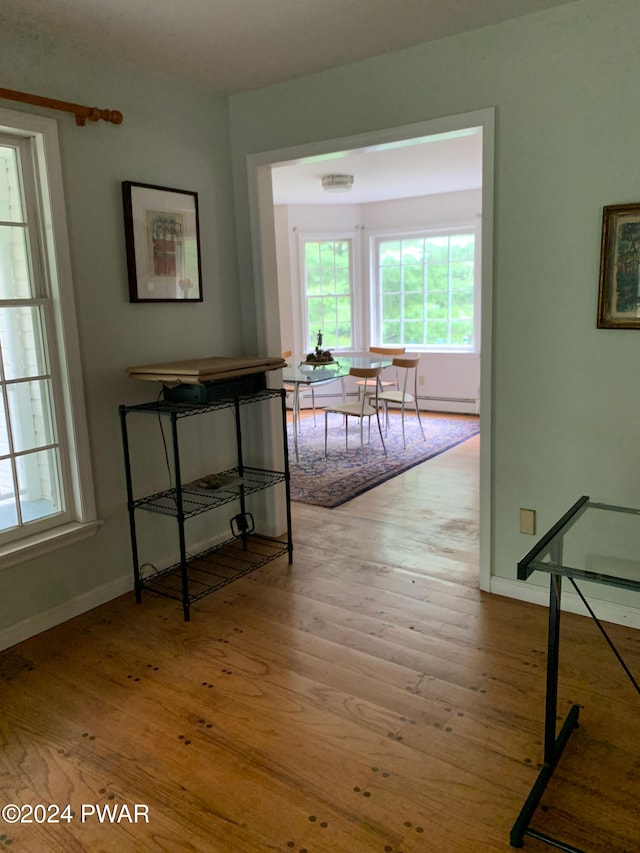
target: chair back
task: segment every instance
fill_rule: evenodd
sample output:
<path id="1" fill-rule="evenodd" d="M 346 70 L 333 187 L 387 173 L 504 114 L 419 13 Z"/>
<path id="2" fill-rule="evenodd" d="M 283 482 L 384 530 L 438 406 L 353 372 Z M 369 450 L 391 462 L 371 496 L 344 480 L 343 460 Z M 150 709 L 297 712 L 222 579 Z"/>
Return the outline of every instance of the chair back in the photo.
<path id="1" fill-rule="evenodd" d="M 364 412 L 366 401 L 375 395 L 375 408 L 377 409 L 379 385 L 378 379 L 382 372 L 383 367 L 351 367 L 348 375 L 358 378 L 367 379 L 373 379 L 377 380 L 371 386 L 375 386 L 375 392 L 369 395 L 364 394 L 360 395 L 361 408 L 361 412 Z"/>
<path id="2" fill-rule="evenodd" d="M 369 349 L 370 353 L 382 355 L 391 358 L 401 355 L 405 353 L 405 347 L 403 346 L 394 347 L 384 346 L 370 346 Z M 397 368 L 395 371 L 395 385 L 399 390 L 400 384 Z M 381 385 L 390 385 L 390 382 L 382 382 Z M 357 383 L 361 385 L 365 383 Z M 368 387 L 370 383 L 366 383 Z"/>
<path id="3" fill-rule="evenodd" d="M 418 353 L 406 353 L 393 358 L 393 366 L 404 369 L 404 375 L 402 391 L 403 395 L 407 393 L 410 374 L 413 370 L 413 388 L 410 393 L 417 397 L 417 370 L 421 355 Z"/>
<path id="4" fill-rule="evenodd" d="M 400 347 L 371 346 L 370 346 L 369 349 L 370 353 L 386 355 L 390 357 L 401 355 L 405 353 L 406 349 L 404 346 Z"/>

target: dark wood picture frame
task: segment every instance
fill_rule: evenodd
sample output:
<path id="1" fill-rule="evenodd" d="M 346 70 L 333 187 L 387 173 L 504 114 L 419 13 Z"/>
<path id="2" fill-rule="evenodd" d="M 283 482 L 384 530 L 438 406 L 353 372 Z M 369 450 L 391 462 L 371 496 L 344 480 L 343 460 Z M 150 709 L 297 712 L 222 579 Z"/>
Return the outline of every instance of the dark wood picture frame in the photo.
<path id="1" fill-rule="evenodd" d="M 640 329 L 640 203 L 604 206 L 603 213 L 599 286 L 597 318 L 597 328 L 623 329 Z"/>
<path id="2" fill-rule="evenodd" d="M 124 181 L 122 187 L 126 251 L 130 302 L 203 302 L 199 230 L 198 193 L 154 185 Z"/>

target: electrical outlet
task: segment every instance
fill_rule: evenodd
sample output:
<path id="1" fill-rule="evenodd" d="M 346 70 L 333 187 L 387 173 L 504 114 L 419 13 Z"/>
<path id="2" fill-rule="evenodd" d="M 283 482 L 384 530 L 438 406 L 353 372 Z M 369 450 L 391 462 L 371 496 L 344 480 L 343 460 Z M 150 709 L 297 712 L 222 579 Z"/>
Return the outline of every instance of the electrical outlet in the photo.
<path id="1" fill-rule="evenodd" d="M 425 378 L 424 375 L 419 375 L 418 380 L 418 385 L 420 386 L 424 386 L 425 382 Z"/>
<path id="2" fill-rule="evenodd" d="M 532 509 L 520 508 L 520 532 L 524 534 L 535 535 L 536 531 L 536 511 Z"/>

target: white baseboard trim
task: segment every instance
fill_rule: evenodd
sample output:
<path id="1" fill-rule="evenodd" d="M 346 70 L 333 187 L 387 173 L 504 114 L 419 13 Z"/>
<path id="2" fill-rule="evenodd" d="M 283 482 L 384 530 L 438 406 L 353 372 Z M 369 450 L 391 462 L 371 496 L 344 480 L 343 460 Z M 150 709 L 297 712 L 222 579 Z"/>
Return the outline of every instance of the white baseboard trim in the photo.
<path id="1" fill-rule="evenodd" d="M 133 582 L 132 573 L 128 574 L 112 582 L 92 590 L 53 608 L 39 613 L 27 619 L 0 630 L 0 650 L 6 649 L 25 640 L 105 603 L 133 589 Z"/>
<path id="2" fill-rule="evenodd" d="M 549 599 L 549 592 L 548 587 L 541 587 L 522 581 L 513 580 L 492 576 L 490 583 L 490 592 L 512 598 L 548 607 Z M 640 613 L 638 609 L 594 599 L 585 596 L 599 620 L 633 628 L 640 628 Z M 568 590 L 563 583 L 561 602 L 562 610 L 591 618 L 577 594 Z"/>
<path id="3" fill-rule="evenodd" d="M 53 608 L 36 614 L 20 622 L 0 630 L 0 651 L 10 647 L 110 601 L 130 591 L 133 596 L 133 570 L 131 569 L 127 574 L 109 583 L 67 601 Z M 206 550 L 229 538 L 229 533 L 224 533 L 193 545 L 189 550 L 194 553 Z M 179 555 L 175 554 L 158 564 L 159 569 L 166 568 L 179 562 Z"/>

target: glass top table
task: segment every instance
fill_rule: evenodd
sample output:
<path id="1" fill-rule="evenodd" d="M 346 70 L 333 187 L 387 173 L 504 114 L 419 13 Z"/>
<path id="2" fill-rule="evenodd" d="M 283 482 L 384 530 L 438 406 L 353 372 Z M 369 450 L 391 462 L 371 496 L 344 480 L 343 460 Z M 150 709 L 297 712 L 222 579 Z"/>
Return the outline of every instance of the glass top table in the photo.
<path id="1" fill-rule="evenodd" d="M 567 579 L 573 587 L 638 693 L 640 686 L 619 653 L 576 582 L 580 580 L 640 591 L 640 510 L 591 501 L 588 496 L 582 496 L 518 563 L 517 578 L 526 582 L 535 571 L 546 572 L 550 577 L 544 736 L 544 760 L 537 778 L 511 830 L 510 843 L 512 847 L 523 847 L 524 836 L 530 836 L 569 853 L 583 853 L 578 848 L 548 836 L 530 826 L 542 796 L 552 776 L 572 731 L 577 727 L 580 705 L 573 704 L 558 734 L 558 675 L 562 579 Z"/>
<path id="2" fill-rule="evenodd" d="M 593 501 L 583 495 L 518 564 L 518 579 L 527 580 L 533 572 L 538 571 L 629 589 L 640 590 L 640 509 L 622 507 Z"/>
<path id="3" fill-rule="evenodd" d="M 283 381 L 288 383 L 311 384 L 317 384 L 334 381 L 348 375 L 351 367 L 366 368 L 378 366 L 382 367 L 391 366 L 392 358 L 373 355 L 371 357 L 365 356 L 337 356 L 334 362 L 330 364 L 319 366 L 308 364 L 303 361 L 294 361 L 290 359 L 292 363 L 283 369 L 282 374 Z"/>
<path id="4" fill-rule="evenodd" d="M 333 363 L 319 366 L 314 365 L 290 358 L 291 364 L 282 369 L 282 382 L 293 386 L 293 401 L 292 406 L 294 447 L 296 459 L 299 460 L 298 438 L 299 392 L 301 386 L 310 386 L 311 388 L 340 380 L 342 384 L 342 395 L 344 401 L 345 397 L 344 380 L 352 367 L 360 368 L 385 367 L 392 365 L 392 357 L 376 355 L 365 356 L 345 356 L 337 355 Z"/>

